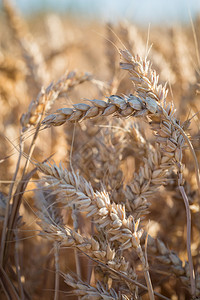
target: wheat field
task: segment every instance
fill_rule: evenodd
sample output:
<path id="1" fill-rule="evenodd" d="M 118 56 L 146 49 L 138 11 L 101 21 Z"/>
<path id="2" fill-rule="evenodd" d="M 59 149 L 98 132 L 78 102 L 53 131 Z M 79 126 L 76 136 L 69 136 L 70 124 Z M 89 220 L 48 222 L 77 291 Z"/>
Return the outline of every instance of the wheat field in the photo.
<path id="1" fill-rule="evenodd" d="M 1 13 L 0 26 L 0 182 L 0 299 L 101 299 L 105 300 L 158 299 L 200 299 L 200 175 L 199 171 L 200 145 L 199 85 L 200 71 L 200 18 L 196 18 L 191 24 L 168 26 L 153 26 L 149 32 L 131 23 L 104 24 L 93 21 L 85 22 L 59 16 L 53 13 L 43 14 L 25 20 L 11 2 L 3 0 L 3 9 Z"/>

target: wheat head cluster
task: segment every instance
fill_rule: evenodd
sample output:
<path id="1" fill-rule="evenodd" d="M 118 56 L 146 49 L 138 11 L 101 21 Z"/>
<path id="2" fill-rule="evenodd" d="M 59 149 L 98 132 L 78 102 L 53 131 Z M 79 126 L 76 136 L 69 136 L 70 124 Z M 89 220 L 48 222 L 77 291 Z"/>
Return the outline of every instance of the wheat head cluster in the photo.
<path id="1" fill-rule="evenodd" d="M 200 176 L 199 172 L 200 122 L 199 110 L 200 46 L 200 21 L 198 17 L 190 24 L 181 26 L 153 27 L 148 31 L 125 21 L 118 24 L 99 24 L 93 21 L 87 22 L 58 16 L 52 13 L 41 14 L 25 21 L 10 1 L 3 0 L 1 13 L 0 84 L 0 252 L 0 299 L 93 299 L 97 300 L 166 299 L 200 299 Z"/>

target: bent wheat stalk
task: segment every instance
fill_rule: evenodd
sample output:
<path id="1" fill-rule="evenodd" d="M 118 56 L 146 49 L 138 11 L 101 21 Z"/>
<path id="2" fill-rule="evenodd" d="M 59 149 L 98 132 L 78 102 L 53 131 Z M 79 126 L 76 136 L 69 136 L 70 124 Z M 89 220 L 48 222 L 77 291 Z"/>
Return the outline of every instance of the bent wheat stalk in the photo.
<path id="1" fill-rule="evenodd" d="M 76 122 L 91 118 L 96 118 L 100 116 L 108 116 L 112 115 L 120 117 L 144 117 L 151 125 L 152 130 L 155 132 L 157 141 L 164 156 L 162 158 L 162 164 L 165 165 L 166 171 L 171 165 L 175 165 L 181 174 L 183 170 L 182 161 L 182 152 L 186 142 L 192 151 L 192 154 L 195 160 L 196 174 L 198 186 L 200 187 L 199 172 L 197 160 L 192 145 L 180 124 L 179 120 L 174 117 L 175 112 L 173 103 L 167 105 L 166 102 L 167 91 L 166 86 L 158 85 L 158 77 L 152 69 L 149 61 L 143 60 L 138 56 L 133 57 L 127 50 L 122 50 L 120 51 L 122 59 L 121 65 L 122 69 L 128 70 L 132 76 L 131 79 L 135 85 L 136 95 L 131 95 L 122 97 L 115 95 L 108 96 L 108 101 L 98 100 L 97 99 L 90 101 L 92 105 L 80 103 L 81 104 L 74 104 L 74 108 L 66 108 L 60 109 L 45 118 L 42 123 L 44 127 L 55 126 L 59 126 L 63 124 L 67 121 Z M 152 171 L 156 173 L 150 173 L 151 167 L 143 168 L 143 177 L 149 181 L 163 172 L 162 168 Z M 194 278 L 191 276 L 191 281 L 192 295 L 194 295 Z M 190 268 L 193 269 L 193 268 L 189 253 L 188 254 Z M 192 227 L 189 223 L 187 227 Z M 148 184 L 146 189 L 148 192 Z"/>

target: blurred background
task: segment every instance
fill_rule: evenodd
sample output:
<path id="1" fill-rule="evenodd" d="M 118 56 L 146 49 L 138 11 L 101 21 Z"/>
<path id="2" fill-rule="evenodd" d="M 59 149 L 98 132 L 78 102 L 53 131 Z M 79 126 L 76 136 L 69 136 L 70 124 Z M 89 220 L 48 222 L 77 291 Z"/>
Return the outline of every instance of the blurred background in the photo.
<path id="1" fill-rule="evenodd" d="M 119 0 L 98 0 L 94 1 L 90 0 L 61 0 L 57 1 L 51 0 L 29 0 L 31 1 L 23 0 L 15 0 L 15 3 L 22 12 L 27 15 L 31 15 L 34 13 L 51 11 L 70 15 L 77 18 L 81 16 L 87 19 L 97 19 L 103 22 L 115 22 L 121 20 L 127 19 L 141 25 L 145 26 L 150 23 L 153 24 L 159 24 L 168 25 L 174 22 L 188 22 L 190 19 L 190 15 L 195 18 L 200 10 L 200 1 L 196 0 L 170 0 L 166 1 L 162 0 L 140 0 L 142 1 L 126 0 L 123 1 Z"/>

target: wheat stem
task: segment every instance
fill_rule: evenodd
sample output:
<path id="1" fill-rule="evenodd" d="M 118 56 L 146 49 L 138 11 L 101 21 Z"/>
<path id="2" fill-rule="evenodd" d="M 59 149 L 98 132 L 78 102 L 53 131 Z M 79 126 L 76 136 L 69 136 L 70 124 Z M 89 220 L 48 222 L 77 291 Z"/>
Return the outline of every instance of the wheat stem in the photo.
<path id="1" fill-rule="evenodd" d="M 54 300 L 58 300 L 59 298 L 59 274 L 60 270 L 59 265 L 59 244 L 56 240 L 54 243 L 54 249 L 55 265 L 55 287 Z"/>
<path id="2" fill-rule="evenodd" d="M 187 222 L 187 249 L 188 259 L 190 274 L 191 292 L 191 294 L 194 298 L 196 289 L 195 286 L 195 279 L 193 263 L 191 251 L 191 215 L 190 211 L 189 202 L 183 186 L 179 184 L 179 189 L 183 198 L 186 210 Z"/>

